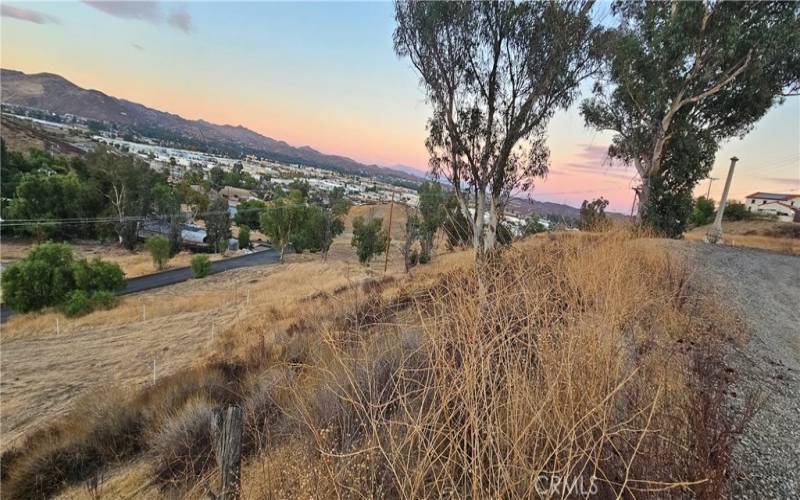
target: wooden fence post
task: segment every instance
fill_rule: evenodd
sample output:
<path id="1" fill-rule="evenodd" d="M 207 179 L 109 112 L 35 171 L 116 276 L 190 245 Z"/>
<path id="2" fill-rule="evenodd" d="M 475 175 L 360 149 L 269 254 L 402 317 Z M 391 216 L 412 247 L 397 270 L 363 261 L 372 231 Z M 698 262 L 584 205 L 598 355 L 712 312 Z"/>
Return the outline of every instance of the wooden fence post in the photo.
<path id="1" fill-rule="evenodd" d="M 241 407 L 231 406 L 224 413 L 217 416 L 216 429 L 216 444 L 215 449 L 220 478 L 220 489 L 219 494 L 214 496 L 219 500 L 238 500 L 240 495 L 241 440 L 243 423 Z"/>

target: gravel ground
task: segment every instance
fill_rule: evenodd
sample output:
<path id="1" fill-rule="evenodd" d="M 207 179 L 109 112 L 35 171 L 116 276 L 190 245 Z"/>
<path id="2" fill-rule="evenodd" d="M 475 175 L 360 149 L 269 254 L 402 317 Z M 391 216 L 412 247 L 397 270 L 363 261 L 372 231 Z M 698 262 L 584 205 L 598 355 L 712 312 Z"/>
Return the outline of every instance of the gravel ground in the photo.
<path id="1" fill-rule="evenodd" d="M 731 398 L 731 406 L 735 408 L 741 401 L 741 395 L 751 391 L 763 396 L 757 412 L 743 434 L 737 438 L 733 453 L 735 468 L 731 495 L 738 499 L 779 499 L 800 498 L 800 257 L 753 249 L 691 242 L 687 244 L 700 273 L 712 283 L 739 309 L 751 334 L 747 345 L 733 356 L 732 364 L 739 374 L 733 391 L 740 399 Z"/>

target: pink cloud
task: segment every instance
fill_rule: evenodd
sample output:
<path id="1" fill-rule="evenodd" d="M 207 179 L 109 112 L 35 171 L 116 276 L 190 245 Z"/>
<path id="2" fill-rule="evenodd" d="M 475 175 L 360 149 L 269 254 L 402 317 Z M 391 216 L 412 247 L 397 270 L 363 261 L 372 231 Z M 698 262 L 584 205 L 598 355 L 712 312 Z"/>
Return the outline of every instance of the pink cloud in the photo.
<path id="1" fill-rule="evenodd" d="M 0 16 L 7 17 L 39 24 L 53 23 L 58 24 L 59 22 L 58 18 L 35 10 L 20 8 L 5 4 L 0 4 Z"/>

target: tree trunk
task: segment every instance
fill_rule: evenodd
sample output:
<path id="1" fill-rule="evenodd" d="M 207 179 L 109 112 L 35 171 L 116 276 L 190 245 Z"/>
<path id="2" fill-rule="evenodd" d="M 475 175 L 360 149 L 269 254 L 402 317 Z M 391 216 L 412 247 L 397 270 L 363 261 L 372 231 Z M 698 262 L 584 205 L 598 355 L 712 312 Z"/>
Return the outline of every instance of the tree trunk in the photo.
<path id="1" fill-rule="evenodd" d="M 647 176 L 642 176 L 642 183 L 638 194 L 639 202 L 637 213 L 636 221 L 638 225 L 642 225 L 644 222 L 646 213 L 649 207 L 648 206 L 651 200 L 651 189 L 652 179 Z"/>

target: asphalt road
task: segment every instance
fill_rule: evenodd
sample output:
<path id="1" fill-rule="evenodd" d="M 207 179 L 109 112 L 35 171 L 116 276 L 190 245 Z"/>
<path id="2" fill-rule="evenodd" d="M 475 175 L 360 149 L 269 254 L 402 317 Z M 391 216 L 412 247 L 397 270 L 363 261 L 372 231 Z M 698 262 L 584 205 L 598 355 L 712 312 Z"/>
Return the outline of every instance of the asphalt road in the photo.
<path id="1" fill-rule="evenodd" d="M 182 267 L 128 279 L 124 288 L 118 295 L 130 294 L 179 283 L 192 278 L 191 267 Z M 211 274 L 238 268 L 272 264 L 279 261 L 280 251 L 271 249 L 240 256 L 212 262 L 211 269 Z M 0 322 L 4 322 L 15 312 L 4 304 L 0 308 Z"/>

